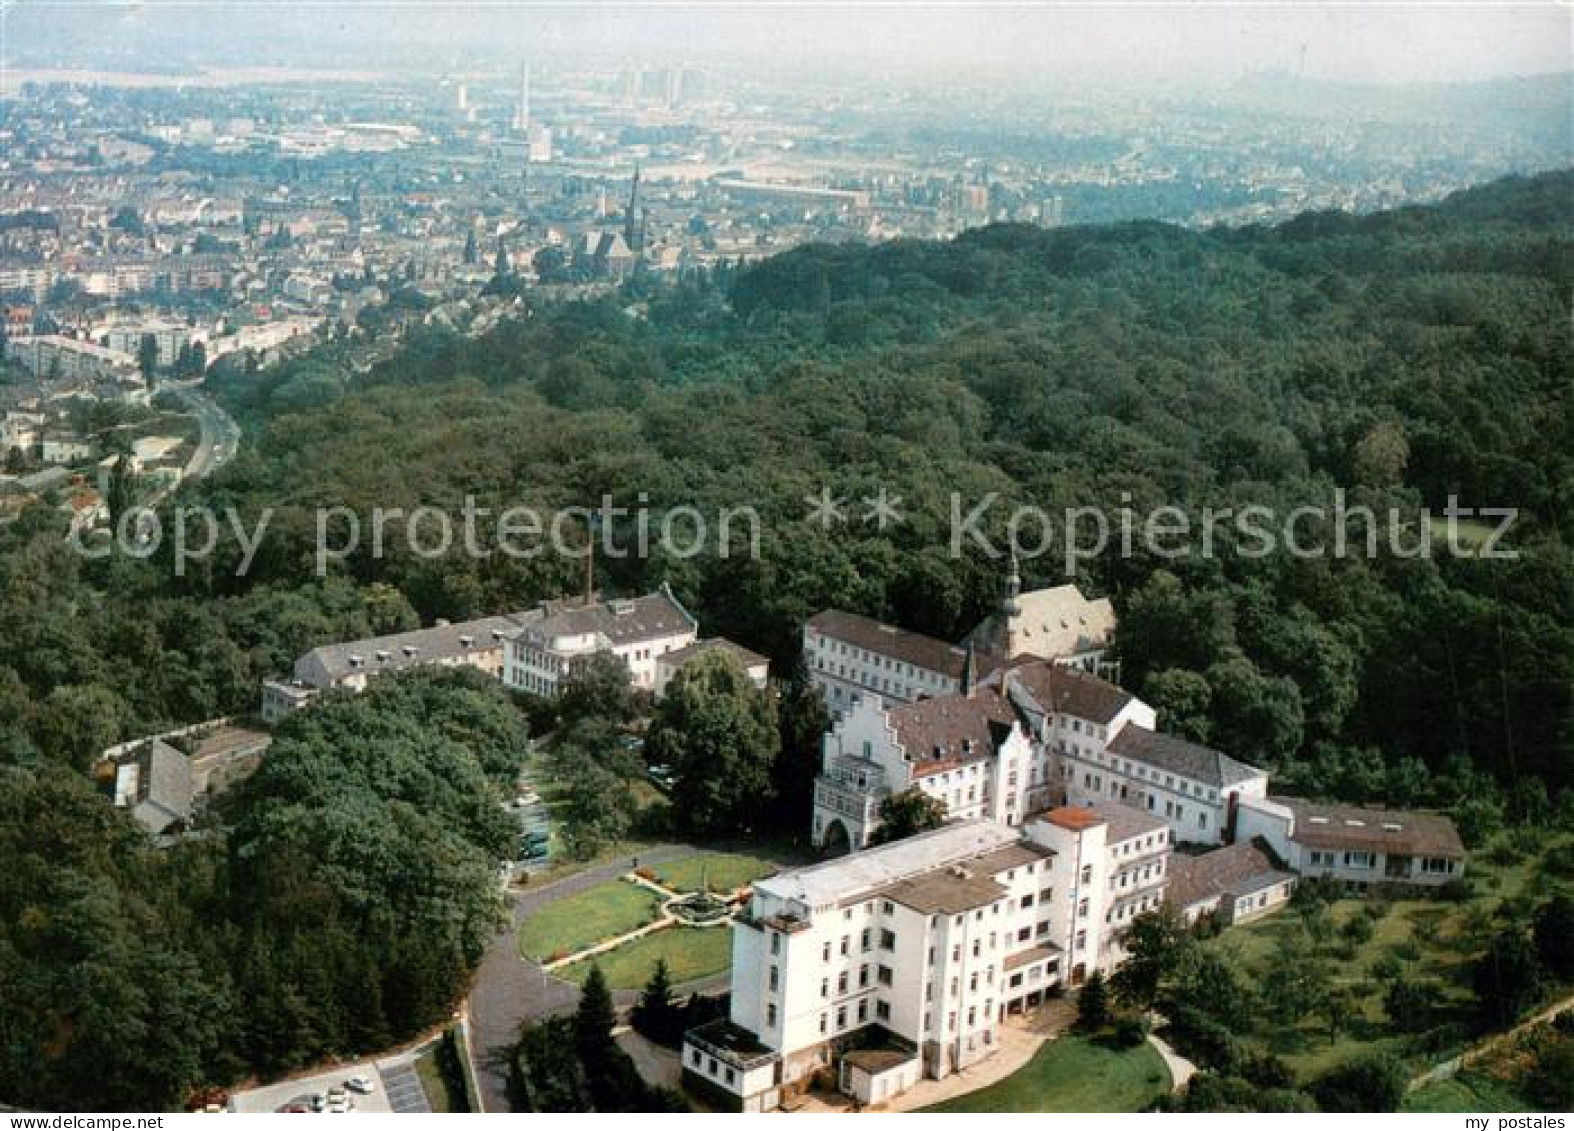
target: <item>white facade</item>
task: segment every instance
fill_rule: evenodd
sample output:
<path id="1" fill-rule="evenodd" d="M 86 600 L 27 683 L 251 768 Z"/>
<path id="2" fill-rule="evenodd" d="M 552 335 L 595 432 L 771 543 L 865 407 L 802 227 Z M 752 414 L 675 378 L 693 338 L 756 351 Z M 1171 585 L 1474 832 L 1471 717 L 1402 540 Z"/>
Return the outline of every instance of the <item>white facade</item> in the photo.
<path id="1" fill-rule="evenodd" d="M 183 323 L 159 320 L 120 324 L 108 327 L 103 333 L 103 344 L 109 349 L 130 358 L 139 358 L 142 340 L 146 336 L 151 336 L 156 344 L 158 365 L 167 368 L 173 366 L 179 355 L 180 348 L 192 340 L 193 330 Z"/>
<path id="2" fill-rule="evenodd" d="M 67 464 L 90 460 L 96 453 L 96 446 L 92 441 L 76 436 L 45 436 L 42 441 L 40 447 L 42 461 L 51 464 Z"/>
<path id="3" fill-rule="evenodd" d="M 718 652 L 730 656 L 738 663 L 756 690 L 764 690 L 768 683 L 769 665 L 767 658 L 752 652 L 723 638 L 711 638 L 674 649 L 657 652 L 655 656 L 654 696 L 660 700 L 671 682 L 686 665 L 705 653 Z"/>
<path id="4" fill-rule="evenodd" d="M 816 782 L 812 834 L 816 846 L 846 843 L 853 849 L 865 848 L 878 825 L 880 804 L 889 796 L 915 788 L 944 803 L 949 819 L 985 818 L 1009 824 L 1019 823 L 1035 806 L 1036 792 L 1049 781 L 1048 758 L 1037 748 L 1002 696 L 988 688 L 971 697 L 957 696 L 889 706 L 874 696 L 854 701 L 823 740 L 821 773 Z"/>
<path id="5" fill-rule="evenodd" d="M 137 371 L 134 356 L 111 350 L 91 342 L 58 335 L 44 335 L 12 338 L 7 343 L 6 356 L 22 364 L 34 377 L 67 379 L 92 378 L 122 378 L 134 376 Z"/>
<path id="6" fill-rule="evenodd" d="M 1040 659 L 1102 675 L 1112 670 L 1104 656 L 1115 632 L 1116 617 L 1108 598 L 1089 600 L 1072 584 L 1022 593 L 1013 562 L 1000 608 L 975 627 L 958 646 L 855 614 L 830 609 L 817 613 L 804 627 L 803 654 L 806 667 L 834 715 L 839 715 L 857 700 L 872 695 L 894 704 L 966 692 L 979 675 L 1017 659 Z"/>
<path id="7" fill-rule="evenodd" d="M 1067 799 L 1077 803 L 1109 798 L 1150 811 L 1169 822 L 1179 842 L 1219 845 L 1227 841 L 1234 808 L 1242 798 L 1265 798 L 1268 781 L 1267 773 L 1206 748 L 1154 731 L 1150 722 L 1132 727 L 1104 728 L 1055 734 Z"/>
<path id="8" fill-rule="evenodd" d="M 0 457 L 14 447 L 28 453 L 39 443 L 42 428 L 46 419 L 42 414 L 34 413 L 8 412 L 0 423 Z"/>
<path id="9" fill-rule="evenodd" d="M 1155 713 L 1149 705 L 1093 675 L 1053 662 L 1035 661 L 997 669 L 973 693 L 891 705 L 874 696 L 853 701 L 825 736 L 810 831 L 816 846 L 865 847 L 878 825 L 880 804 L 891 795 L 915 788 L 944 803 L 949 819 L 982 817 L 1015 825 L 1054 805 L 1118 802 L 1147 812 L 1169 824 L 1178 842 L 1225 844 L 1234 808 L 1241 799 L 1266 796 L 1267 774 L 1222 754 L 1154 731 Z"/>
<path id="10" fill-rule="evenodd" d="M 827 864 L 757 882 L 749 912 L 734 928 L 731 1016 L 688 1035 L 683 1053 L 686 1076 L 743 1110 L 766 1110 L 820 1069 L 831 1069 L 842 1086 L 867 1102 L 883 1100 L 922 1076 L 942 1078 L 979 1061 L 1000 1047 L 999 1026 L 1008 1014 L 1038 1005 L 1051 993 L 1121 959 L 1115 940 L 1127 907 L 1153 907 L 1161 900 L 1169 838 L 1161 823 L 1115 806 L 1105 811 L 1057 810 L 1019 830 L 988 820 L 968 820 Z"/>
<path id="11" fill-rule="evenodd" d="M 952 695 L 961 691 L 967 653 L 963 648 L 867 618 L 828 609 L 812 618 L 805 627 L 803 649 L 806 669 L 834 714 L 840 714 L 861 698 L 873 696 L 891 703 L 913 702 L 922 698 Z"/>
<path id="12" fill-rule="evenodd" d="M 634 689 L 654 693 L 658 685 L 658 658 L 696 643 L 699 626 L 666 587 L 656 593 L 639 598 L 551 607 L 543 618 L 527 626 L 508 642 L 502 679 L 508 686 L 544 697 L 555 697 L 574 666 L 597 654 L 610 653 L 627 665 Z"/>
<path id="13" fill-rule="evenodd" d="M 1436 887 L 1464 875 L 1467 853 L 1450 819 L 1438 813 L 1397 811 L 1307 802 L 1299 799 L 1262 797 L 1243 800 L 1237 815 L 1238 836 L 1262 838 L 1293 871 L 1304 876 L 1335 879 L 1360 892 L 1381 884 Z"/>

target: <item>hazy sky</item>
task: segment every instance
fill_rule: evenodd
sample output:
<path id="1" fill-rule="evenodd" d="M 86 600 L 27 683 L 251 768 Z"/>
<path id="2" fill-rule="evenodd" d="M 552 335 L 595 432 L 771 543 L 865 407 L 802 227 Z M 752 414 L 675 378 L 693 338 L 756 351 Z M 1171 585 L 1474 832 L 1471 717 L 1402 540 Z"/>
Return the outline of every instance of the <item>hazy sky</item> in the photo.
<path id="1" fill-rule="evenodd" d="M 14 58 L 32 45 L 80 42 L 85 56 L 104 41 L 122 56 L 240 58 L 307 51 L 356 67 L 376 64 L 389 48 L 418 48 L 434 67 L 482 54 L 527 53 L 543 64 L 687 59 L 944 76 L 963 80 L 1141 78 L 1232 79 L 1247 70 L 1302 68 L 1309 77 L 1381 82 L 1460 80 L 1570 70 L 1572 7 L 1556 4 L 1323 3 L 1300 0 L 1258 4 L 1134 3 L 767 3 L 573 3 L 562 0 L 496 0 L 492 3 L 283 0 L 130 0 L 101 0 L 90 27 L 82 22 L 83 0 L 0 0 L 9 4 L 7 54 Z"/>

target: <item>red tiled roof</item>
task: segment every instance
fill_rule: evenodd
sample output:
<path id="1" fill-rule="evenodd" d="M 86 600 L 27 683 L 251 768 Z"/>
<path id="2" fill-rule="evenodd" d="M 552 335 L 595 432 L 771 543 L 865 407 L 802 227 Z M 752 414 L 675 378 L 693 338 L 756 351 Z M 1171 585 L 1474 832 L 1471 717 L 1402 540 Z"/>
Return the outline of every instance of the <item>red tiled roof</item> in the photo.
<path id="1" fill-rule="evenodd" d="M 1104 817 L 1091 809 L 1069 806 L 1064 806 L 1048 811 L 1043 818 L 1063 828 L 1075 831 L 1082 831 L 1104 823 Z"/>

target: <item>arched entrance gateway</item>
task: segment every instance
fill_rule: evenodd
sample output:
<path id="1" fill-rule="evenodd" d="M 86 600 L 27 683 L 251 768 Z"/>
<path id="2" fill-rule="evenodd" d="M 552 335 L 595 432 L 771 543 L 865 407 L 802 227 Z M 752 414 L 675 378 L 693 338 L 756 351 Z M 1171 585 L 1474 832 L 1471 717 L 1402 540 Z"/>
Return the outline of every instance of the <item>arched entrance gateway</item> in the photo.
<path id="1" fill-rule="evenodd" d="M 834 858 L 848 854 L 851 850 L 851 837 L 845 825 L 840 819 L 833 819 L 825 828 L 821 841 L 821 854 L 826 858 Z"/>

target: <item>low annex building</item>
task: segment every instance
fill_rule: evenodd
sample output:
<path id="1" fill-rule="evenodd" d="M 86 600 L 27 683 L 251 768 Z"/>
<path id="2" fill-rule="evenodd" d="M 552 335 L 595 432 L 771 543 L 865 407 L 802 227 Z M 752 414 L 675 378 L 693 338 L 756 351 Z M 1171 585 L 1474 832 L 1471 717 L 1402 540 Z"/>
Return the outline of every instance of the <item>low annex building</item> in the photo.
<path id="1" fill-rule="evenodd" d="M 271 723 L 306 705 L 317 694 L 332 689 L 364 690 L 369 681 L 380 675 L 425 665 L 470 666 L 498 679 L 503 675 L 505 642 L 542 613 L 535 610 L 456 623 L 441 622 L 428 628 L 318 647 L 296 660 L 290 680 L 268 680 L 263 683 L 261 712 L 263 720 Z"/>
<path id="2" fill-rule="evenodd" d="M 657 699 L 661 698 L 670 682 L 689 664 L 705 655 L 718 653 L 726 655 L 738 663 L 756 689 L 763 690 L 767 684 L 769 663 L 767 658 L 722 637 L 715 637 L 690 644 L 656 656 L 654 695 Z"/>
<path id="3" fill-rule="evenodd" d="M 1360 892 L 1376 884 L 1437 887 L 1464 875 L 1467 852 L 1452 821 L 1442 814 L 1423 811 L 1403 811 L 1315 802 L 1281 797 L 1244 801 L 1239 812 L 1240 836 L 1260 836 L 1294 871 L 1304 876 L 1333 878 Z"/>
<path id="4" fill-rule="evenodd" d="M 1287 902 L 1293 892 L 1297 876 L 1283 868 L 1263 840 L 1244 840 L 1197 855 L 1176 852 L 1171 861 L 1168 900 L 1189 924 L 1210 913 L 1223 925 L 1245 922 L 1270 913 Z"/>
<path id="5" fill-rule="evenodd" d="M 731 1014 L 687 1033 L 683 1051 L 684 1081 L 719 1105 L 742 1111 L 769 1111 L 818 1072 L 829 1071 L 842 1089 L 864 1103 L 881 1103 L 925 1078 L 943 1078 L 995 1052 L 1006 1015 L 1039 1005 L 1057 986 L 1078 984 L 1094 969 L 1109 970 L 1122 959 L 1119 938 L 1130 918 L 1161 903 L 1168 872 L 1169 839 L 1162 821 L 1118 805 L 1056 809 L 1017 828 L 984 818 L 967 820 L 821 865 L 778 874 L 755 884 L 748 912 L 734 924 Z"/>
<path id="6" fill-rule="evenodd" d="M 115 806 L 127 809 L 152 835 L 169 839 L 190 830 L 196 817 L 210 800 L 254 771 L 272 742 L 269 734 L 223 718 L 115 745 L 100 755 Z"/>

